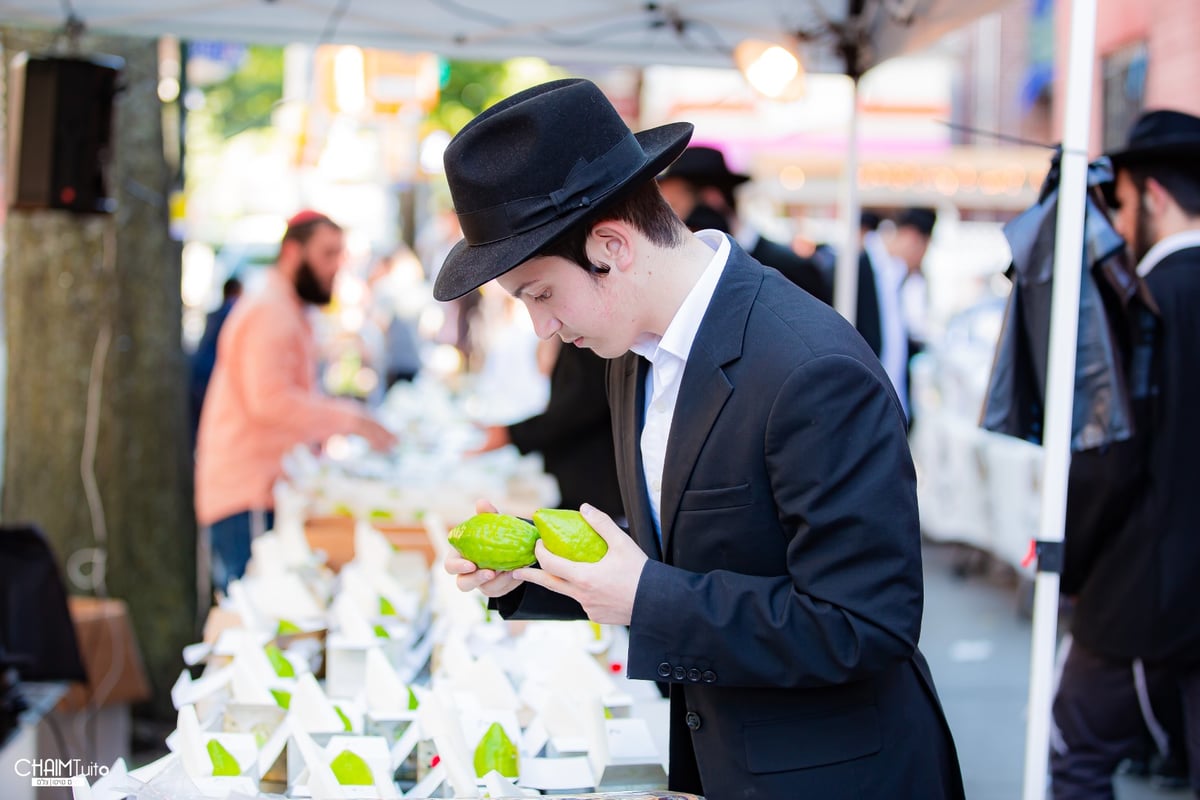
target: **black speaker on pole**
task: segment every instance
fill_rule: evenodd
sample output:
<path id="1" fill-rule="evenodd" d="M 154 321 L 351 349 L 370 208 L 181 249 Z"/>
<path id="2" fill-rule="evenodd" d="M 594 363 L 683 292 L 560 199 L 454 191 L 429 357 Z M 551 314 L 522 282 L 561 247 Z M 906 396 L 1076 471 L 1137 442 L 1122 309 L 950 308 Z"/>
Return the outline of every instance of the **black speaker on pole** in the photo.
<path id="1" fill-rule="evenodd" d="M 18 53 L 10 67 L 9 106 L 10 151 L 9 155 L 8 206 L 19 209 L 60 209 L 83 213 L 108 213 L 116 209 L 107 178 L 110 153 L 113 101 L 124 60 L 110 56 L 67 57 Z"/>

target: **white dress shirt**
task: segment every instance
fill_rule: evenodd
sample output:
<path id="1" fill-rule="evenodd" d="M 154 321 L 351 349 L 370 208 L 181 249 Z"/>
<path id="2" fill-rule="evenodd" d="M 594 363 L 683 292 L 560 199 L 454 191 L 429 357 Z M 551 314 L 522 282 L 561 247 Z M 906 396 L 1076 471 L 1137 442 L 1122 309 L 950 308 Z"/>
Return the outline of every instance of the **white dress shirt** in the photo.
<path id="1" fill-rule="evenodd" d="M 712 258 L 672 319 L 662 337 L 647 334 L 635 342 L 631 350 L 651 362 L 646 378 L 646 398 L 645 419 L 640 441 L 645 481 L 650 501 L 653 519 L 661 542 L 661 502 L 663 473 L 668 439 L 681 381 L 689 354 L 699 328 L 727 262 L 731 247 L 726 234 L 713 230 L 703 230 L 695 235 L 715 251 Z"/>
<path id="2" fill-rule="evenodd" d="M 1200 247 L 1200 230 L 1185 230 L 1167 237 L 1157 243 L 1149 250 L 1138 264 L 1136 270 L 1138 275 L 1143 278 L 1149 274 L 1155 266 L 1171 254 L 1180 250 L 1196 247 Z"/>
<path id="3" fill-rule="evenodd" d="M 892 383 L 905 414 L 908 415 L 906 386 L 907 380 L 908 337 L 901 305 L 901 286 L 908 271 L 903 261 L 891 255 L 877 232 L 871 231 L 864 238 L 864 247 L 874 274 L 880 321 L 881 347 L 880 360 Z"/>

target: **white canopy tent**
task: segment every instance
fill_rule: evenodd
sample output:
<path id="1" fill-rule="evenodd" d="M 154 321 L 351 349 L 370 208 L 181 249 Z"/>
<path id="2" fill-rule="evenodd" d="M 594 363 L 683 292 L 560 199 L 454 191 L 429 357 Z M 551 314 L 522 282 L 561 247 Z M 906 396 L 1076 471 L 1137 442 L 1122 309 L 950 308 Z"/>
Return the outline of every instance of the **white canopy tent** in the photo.
<path id="1" fill-rule="evenodd" d="M 891 57 L 920 50 L 950 31 L 1011 0 L 587 0 L 553 3 L 542 0 L 513 0 L 500 4 L 477 0 L 62 0 L 57 6 L 49 0 L 0 0 L 0 17 L 14 25 L 50 28 L 62 26 L 70 13 L 94 32 L 268 43 L 346 43 L 397 50 L 430 51 L 449 57 L 484 59 L 534 55 L 558 62 L 642 65 L 660 64 L 732 67 L 734 47 L 745 39 L 780 43 L 799 52 L 806 71 L 846 73 L 856 80 L 868 69 Z M 848 221 L 837 271 L 835 306 L 852 321 L 857 293 L 858 207 L 856 182 L 847 178 L 857 173 L 857 115 L 849 128 L 840 217 Z"/>
<path id="2" fill-rule="evenodd" d="M 92 31 L 280 44 L 298 42 L 347 43 L 398 50 L 431 51 L 450 57 L 484 59 L 537 55 L 553 61 L 710 66 L 730 66 L 733 47 L 746 38 L 786 43 L 799 38 L 808 70 L 860 73 L 890 57 L 920 49 L 956 27 L 1004 4 L 1006 0 L 665 0 L 572 0 L 558 4 L 541 0 L 509 0 L 501 4 L 484 0 L 61 0 L 3 0 L 0 15 L 8 24 L 47 27 L 61 26 L 68 9 Z"/>
<path id="3" fill-rule="evenodd" d="M 920 50 L 946 33 L 1012 0 L 572 0 L 558 4 L 541 0 L 293 0 L 21 0 L 0 0 L 0 18 L 10 25 L 44 28 L 61 27 L 70 13 L 94 32 L 265 43 L 344 43 L 398 50 L 431 51 L 445 56 L 478 59 L 534 55 L 558 62 L 639 65 L 663 64 L 730 67 L 735 45 L 748 38 L 774 42 L 797 49 L 808 72 L 843 72 L 855 79 L 888 58 Z M 1074 0 L 1062 166 L 1045 431 L 1045 472 L 1039 540 L 1061 543 L 1064 520 L 1080 272 L 1082 263 L 1083 215 L 1097 0 Z M 1044 797 L 1058 591 L 1057 572 L 1038 573 L 1024 798 Z M 837 277 L 837 308 L 852 320 L 857 279 L 858 209 L 856 190 L 856 124 L 851 123 L 841 216 L 846 228 Z"/>

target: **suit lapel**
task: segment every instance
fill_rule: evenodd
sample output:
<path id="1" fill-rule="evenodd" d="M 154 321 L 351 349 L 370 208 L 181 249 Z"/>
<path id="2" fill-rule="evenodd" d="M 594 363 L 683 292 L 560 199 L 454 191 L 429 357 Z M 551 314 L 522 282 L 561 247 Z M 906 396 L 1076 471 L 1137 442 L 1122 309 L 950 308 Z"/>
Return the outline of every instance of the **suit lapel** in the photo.
<path id="1" fill-rule="evenodd" d="M 671 562 L 671 538 L 680 500 L 694 470 L 700 452 L 721 411 L 734 389 L 723 367 L 741 356 L 747 318 L 762 280 L 763 270 L 734 241 L 728 262 L 694 340 L 682 378 L 667 445 L 661 501 L 662 546 L 665 561 Z"/>

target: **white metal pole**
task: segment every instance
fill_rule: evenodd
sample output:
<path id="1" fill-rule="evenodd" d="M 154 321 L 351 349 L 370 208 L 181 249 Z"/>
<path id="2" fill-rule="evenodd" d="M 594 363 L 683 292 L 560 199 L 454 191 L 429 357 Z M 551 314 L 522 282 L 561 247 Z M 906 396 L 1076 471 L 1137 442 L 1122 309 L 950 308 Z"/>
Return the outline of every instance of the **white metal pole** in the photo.
<path id="1" fill-rule="evenodd" d="M 854 325 L 856 318 L 858 285 L 859 235 L 859 222 L 860 210 L 858 192 L 858 78 L 850 77 L 852 85 L 850 118 L 841 194 L 839 200 L 839 217 L 845 226 L 843 243 L 838 252 L 834 284 L 834 308 Z"/>
<path id="2" fill-rule="evenodd" d="M 1069 465 L 1079 301 L 1082 270 L 1087 161 L 1090 126 L 1097 0 L 1073 0 L 1071 8 L 1069 58 L 1059 194 L 1046 394 L 1042 492 L 1039 522 L 1040 539 L 1050 543 L 1062 543 L 1065 520 L 1067 480 Z M 1036 574 L 1023 800 L 1040 800 L 1045 797 L 1056 641 L 1060 575 L 1056 567 Z"/>

